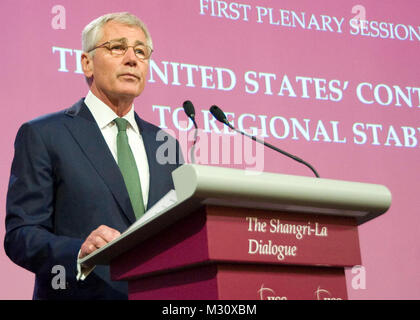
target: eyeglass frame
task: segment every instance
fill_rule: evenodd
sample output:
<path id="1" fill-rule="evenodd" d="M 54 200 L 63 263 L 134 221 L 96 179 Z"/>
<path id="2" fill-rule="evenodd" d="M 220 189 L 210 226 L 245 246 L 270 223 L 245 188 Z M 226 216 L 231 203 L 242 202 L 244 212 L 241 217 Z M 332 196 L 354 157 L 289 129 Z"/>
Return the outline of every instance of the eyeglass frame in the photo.
<path id="1" fill-rule="evenodd" d="M 133 48 L 133 50 L 136 56 L 139 60 L 149 60 L 153 52 L 153 49 L 148 45 L 140 41 L 137 41 L 135 45 L 129 46 L 127 44 L 127 39 L 125 38 L 121 38 L 119 39 L 112 39 L 97 46 L 87 51 L 88 53 L 99 48 L 105 48 L 111 52 L 111 55 L 118 56 L 124 56 L 127 52 L 129 48 Z M 112 42 L 120 42 L 120 43 L 125 45 L 125 51 L 121 55 L 113 53 L 112 54 L 112 50 L 108 45 Z M 149 53 L 148 57 L 143 58 L 139 58 L 134 50 L 137 45 L 142 45 L 149 49 L 150 51 L 150 55 Z"/>

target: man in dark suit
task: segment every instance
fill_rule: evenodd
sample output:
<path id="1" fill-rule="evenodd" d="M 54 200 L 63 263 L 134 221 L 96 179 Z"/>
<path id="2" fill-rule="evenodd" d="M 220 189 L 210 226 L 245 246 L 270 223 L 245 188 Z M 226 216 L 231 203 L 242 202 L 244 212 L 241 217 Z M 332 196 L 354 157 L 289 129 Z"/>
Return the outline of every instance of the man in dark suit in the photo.
<path id="1" fill-rule="evenodd" d="M 18 131 L 7 199 L 6 232 L 4 243 L 7 255 L 17 264 L 36 274 L 34 299 L 127 299 L 127 283 L 111 281 L 108 266 L 80 266 L 78 260 L 113 240 L 173 187 L 171 172 L 183 162 L 177 140 L 168 136 L 162 141 L 159 128 L 139 118 L 134 111 L 133 100 L 143 92 L 153 45 L 147 28 L 139 19 L 127 13 L 105 15 L 91 22 L 83 32 L 83 43 L 82 66 L 90 89 L 88 95 L 66 110 L 36 119 L 24 124 Z M 64 267 L 67 282 L 59 287 L 53 286 L 54 266 Z M 176 163 L 167 163 L 160 156 L 163 143 L 176 148 L 165 150 L 176 153 L 170 159 L 176 159 Z"/>

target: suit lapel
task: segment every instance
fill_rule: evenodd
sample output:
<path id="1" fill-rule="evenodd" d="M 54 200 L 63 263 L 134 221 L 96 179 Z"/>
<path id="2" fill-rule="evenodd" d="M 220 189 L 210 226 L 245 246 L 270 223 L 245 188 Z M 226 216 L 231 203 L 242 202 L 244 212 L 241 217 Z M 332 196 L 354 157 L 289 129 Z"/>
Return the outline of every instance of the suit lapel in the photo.
<path id="1" fill-rule="evenodd" d="M 147 122 L 143 121 L 135 112 L 135 119 L 140 130 L 148 161 L 150 176 L 149 188 L 148 203 L 146 210 L 152 206 L 159 200 L 159 196 L 156 191 L 158 181 L 156 179 L 156 174 L 151 173 L 158 173 L 161 169 L 156 159 L 156 155 L 158 146 L 156 134 L 153 130 L 148 130 Z"/>
<path id="2" fill-rule="evenodd" d="M 72 107 L 65 112 L 71 119 L 71 121 L 66 121 L 65 125 L 90 161 L 92 165 L 104 181 L 109 188 L 114 197 L 121 208 L 123 213 L 132 224 L 136 219 L 129 198 L 122 175 L 116 162 L 109 149 L 97 124 L 88 108 L 84 103 L 82 99 Z"/>

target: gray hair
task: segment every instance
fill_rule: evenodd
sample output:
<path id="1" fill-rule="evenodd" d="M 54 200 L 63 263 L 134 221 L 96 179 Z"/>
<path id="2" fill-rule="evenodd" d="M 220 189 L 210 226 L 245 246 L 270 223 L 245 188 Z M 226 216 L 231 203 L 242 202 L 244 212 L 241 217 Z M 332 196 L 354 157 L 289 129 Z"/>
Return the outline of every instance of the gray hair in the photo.
<path id="1" fill-rule="evenodd" d="M 132 26 L 136 26 L 142 29 L 145 35 L 146 39 L 146 44 L 153 49 L 153 45 L 151 36 L 145 24 L 138 18 L 132 14 L 125 12 L 121 12 L 119 13 L 112 13 L 104 15 L 94 20 L 87 25 L 84 29 L 82 33 L 82 48 L 85 53 L 91 50 L 96 46 L 98 41 L 102 38 L 103 34 L 103 27 L 107 22 L 114 21 L 127 25 Z M 94 52 L 90 53 L 93 57 Z"/>

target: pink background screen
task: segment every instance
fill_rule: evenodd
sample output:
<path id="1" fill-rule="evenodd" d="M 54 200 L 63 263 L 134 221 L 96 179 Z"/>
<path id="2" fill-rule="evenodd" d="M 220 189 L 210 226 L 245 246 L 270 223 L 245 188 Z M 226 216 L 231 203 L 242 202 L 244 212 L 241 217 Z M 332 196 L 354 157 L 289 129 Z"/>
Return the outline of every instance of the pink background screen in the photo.
<path id="1" fill-rule="evenodd" d="M 184 100 L 191 100 L 195 104 L 198 126 L 205 134 L 225 132 L 220 123 L 216 123 L 207 110 L 215 103 L 226 112 L 233 124 L 239 128 L 257 130 L 261 138 L 310 162 L 324 178 L 383 184 L 392 191 L 392 206 L 386 214 L 361 226 L 359 230 L 362 259 L 366 272 L 366 288 L 353 288 L 351 270 L 346 270 L 349 299 L 420 299 L 420 214 L 420 177 L 419 173 L 420 147 L 420 70 L 419 66 L 420 30 L 418 18 L 419 4 L 417 0 L 393 1 L 362 0 L 355 2 L 329 0 L 319 1 L 266 0 L 262 1 L 175 0 L 133 1 L 68 0 L 56 1 L 2 0 L 0 4 L 2 34 L 1 59 L 1 120 L 0 205 L 3 209 L 0 239 L 4 238 L 4 209 L 15 135 L 21 124 L 40 115 L 64 109 L 86 95 L 88 89 L 78 61 L 81 53 L 81 31 L 88 22 L 105 13 L 127 11 L 135 14 L 147 24 L 153 39 L 155 50 L 152 56 L 146 89 L 135 101 L 136 112 L 143 118 L 170 131 L 179 138 L 193 130 L 185 131 L 187 119 L 181 108 Z M 0 247 L 0 299 L 31 299 L 34 275 L 11 262 Z M 297 175 L 313 176 L 309 169 L 268 149 L 259 150 L 260 167 L 263 171 Z M 208 164 L 246 168 L 253 164 L 243 159 L 235 163 L 211 160 L 209 154 Z M 187 158 L 190 145 L 188 141 L 182 145 Z M 207 162 L 202 151 L 200 162 Z"/>

